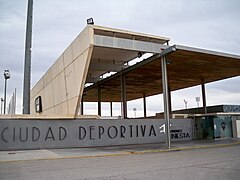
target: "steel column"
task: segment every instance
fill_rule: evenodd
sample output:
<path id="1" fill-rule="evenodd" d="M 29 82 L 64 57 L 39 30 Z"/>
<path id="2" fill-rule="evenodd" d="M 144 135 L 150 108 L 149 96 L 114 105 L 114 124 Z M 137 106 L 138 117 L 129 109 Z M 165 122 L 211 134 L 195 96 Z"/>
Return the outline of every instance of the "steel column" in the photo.
<path id="1" fill-rule="evenodd" d="M 144 92 L 143 97 L 143 101 L 144 115 L 145 119 L 147 115 L 146 110 L 146 96 Z"/>
<path id="2" fill-rule="evenodd" d="M 204 81 L 203 80 L 201 86 L 202 92 L 203 106 L 203 111 L 206 115 L 207 112 L 206 103 L 206 98 L 205 85 Z"/>
<path id="3" fill-rule="evenodd" d="M 101 86 L 98 86 L 98 115 L 101 116 Z"/>
<path id="4" fill-rule="evenodd" d="M 126 94 L 126 81 L 125 74 L 121 74 L 121 102 L 122 118 L 125 119 L 127 118 L 127 109 Z"/>
<path id="5" fill-rule="evenodd" d="M 163 92 L 164 108 L 164 117 L 166 121 L 166 140 L 167 148 L 169 149 L 171 148 L 170 135 L 170 122 L 169 105 L 169 96 L 168 87 L 167 70 L 167 65 L 166 58 L 167 57 L 163 56 L 161 58 L 162 75 L 162 84 Z"/>
<path id="6" fill-rule="evenodd" d="M 169 114 L 170 116 L 168 117 L 172 118 L 172 109 L 171 96 L 171 90 L 169 86 L 168 88 L 168 92 L 169 106 Z"/>
<path id="7" fill-rule="evenodd" d="M 113 114 L 113 106 L 111 101 L 110 103 L 110 115 L 112 118 Z"/>
<path id="8" fill-rule="evenodd" d="M 82 95 L 81 104 L 81 115 L 85 114 L 84 113 L 84 102 L 83 97 Z"/>

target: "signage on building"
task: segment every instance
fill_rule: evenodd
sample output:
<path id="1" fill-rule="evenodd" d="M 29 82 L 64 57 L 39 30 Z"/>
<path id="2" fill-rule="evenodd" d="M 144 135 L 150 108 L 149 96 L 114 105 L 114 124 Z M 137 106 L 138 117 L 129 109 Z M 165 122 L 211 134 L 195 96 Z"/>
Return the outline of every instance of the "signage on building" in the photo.
<path id="1" fill-rule="evenodd" d="M 165 142 L 165 133 L 162 133 L 161 129 L 166 121 L 163 120 L 0 120 L 0 150 L 21 149 L 57 148 L 76 147 L 106 146 L 117 145 Z M 172 120 L 171 132 L 173 140 L 192 140 L 192 133 L 191 120 L 186 119 L 184 120 Z"/>

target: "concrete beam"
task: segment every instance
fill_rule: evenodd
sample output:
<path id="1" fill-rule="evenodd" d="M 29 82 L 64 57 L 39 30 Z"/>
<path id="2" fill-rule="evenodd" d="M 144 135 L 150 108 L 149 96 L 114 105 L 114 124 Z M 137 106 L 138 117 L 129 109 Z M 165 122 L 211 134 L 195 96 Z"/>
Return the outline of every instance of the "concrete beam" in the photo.
<path id="1" fill-rule="evenodd" d="M 88 76 L 86 80 L 86 83 L 95 83 L 101 80 L 103 78 L 97 77 L 92 77 Z"/>
<path id="2" fill-rule="evenodd" d="M 94 71 L 94 70 L 99 71 L 104 71 L 108 72 L 111 71 L 115 71 L 117 72 L 122 70 L 130 66 L 126 65 L 122 65 L 110 63 L 109 64 L 105 63 L 101 64 L 103 63 L 91 63 L 90 65 L 90 69 Z"/>
<path id="3" fill-rule="evenodd" d="M 95 34 L 94 37 L 94 45 L 96 46 L 105 47 L 122 49 L 135 51 L 153 53 L 160 53 L 161 51 L 161 49 L 165 49 L 169 46 L 151 42 L 139 41 L 140 40 L 127 39 L 114 37 L 98 35 Z"/>

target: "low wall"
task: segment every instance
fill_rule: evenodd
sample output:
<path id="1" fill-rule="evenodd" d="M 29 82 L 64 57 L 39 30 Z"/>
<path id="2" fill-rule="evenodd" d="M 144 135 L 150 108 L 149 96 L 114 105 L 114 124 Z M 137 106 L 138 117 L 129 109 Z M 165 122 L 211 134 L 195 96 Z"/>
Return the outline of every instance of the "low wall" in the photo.
<path id="1" fill-rule="evenodd" d="M 233 120 L 232 122 L 233 136 L 235 138 L 240 138 L 240 120 Z"/>
<path id="2" fill-rule="evenodd" d="M 32 149 L 55 148 L 83 147 L 104 146 L 152 143 L 156 143 L 165 142 L 166 140 L 164 132 L 164 126 L 165 120 L 161 119 L 148 119 L 114 120 L 4 120 L 0 120 L 0 150 Z M 171 122 L 171 136 L 173 141 L 192 140 L 192 119 L 173 119 Z"/>

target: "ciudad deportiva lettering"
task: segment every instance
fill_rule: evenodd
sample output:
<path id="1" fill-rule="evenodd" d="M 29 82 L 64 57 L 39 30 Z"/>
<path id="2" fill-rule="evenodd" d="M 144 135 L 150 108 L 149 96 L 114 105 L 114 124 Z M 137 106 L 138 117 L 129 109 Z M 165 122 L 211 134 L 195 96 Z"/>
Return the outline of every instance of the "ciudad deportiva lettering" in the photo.
<path id="1" fill-rule="evenodd" d="M 118 138 L 132 138 L 157 136 L 156 131 L 154 125 L 131 125 L 125 126 L 122 125 L 118 126 L 110 126 L 106 127 L 102 126 L 78 126 L 78 131 L 77 135 L 79 140 L 93 140 L 105 138 L 113 139 Z M 69 135 L 72 131 L 68 131 L 65 127 L 60 126 L 58 127 L 48 127 L 44 129 L 36 127 L 5 127 L 1 130 L 0 135 L 1 141 L 5 143 L 12 142 L 22 142 L 22 143 L 31 141 L 36 142 L 40 140 L 49 141 L 61 141 L 66 140 Z"/>
<path id="2" fill-rule="evenodd" d="M 88 136 L 90 140 L 101 139 L 104 135 L 111 139 L 120 138 L 127 138 L 152 136 L 156 136 L 156 131 L 154 125 L 146 126 L 148 125 L 134 125 L 122 126 L 122 125 L 118 127 L 114 126 L 110 126 L 106 128 L 102 126 L 96 126 L 98 127 L 92 126 L 87 127 L 89 128 L 82 127 L 84 126 L 79 126 L 79 138 L 80 140 L 84 139 Z M 96 131 L 95 132 L 95 133 L 92 132 Z M 92 135 L 95 134 L 95 136 Z M 97 130 L 97 134 L 96 132 Z"/>

